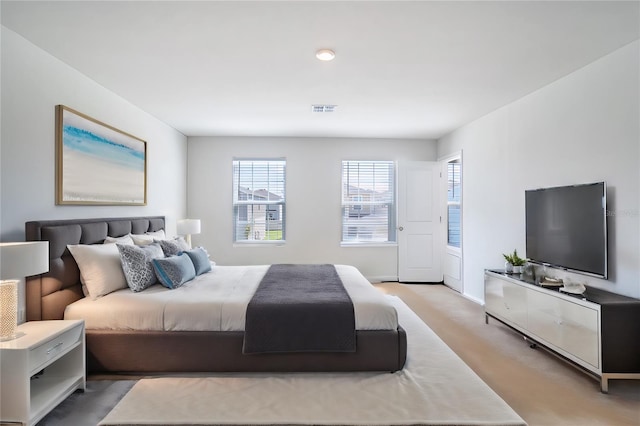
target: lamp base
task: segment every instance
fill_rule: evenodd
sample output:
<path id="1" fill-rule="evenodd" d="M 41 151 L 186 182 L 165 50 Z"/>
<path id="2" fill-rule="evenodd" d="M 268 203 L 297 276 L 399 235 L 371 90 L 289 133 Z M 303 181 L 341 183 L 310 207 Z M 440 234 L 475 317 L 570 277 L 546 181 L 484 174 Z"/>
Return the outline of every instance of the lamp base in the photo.
<path id="1" fill-rule="evenodd" d="M 25 335 L 26 334 L 22 332 L 18 332 L 8 336 L 0 336 L 0 342 L 10 341 L 16 339 L 17 339 Z"/>
<path id="2" fill-rule="evenodd" d="M 0 339 L 5 340 L 11 340 L 15 338 L 17 322 L 18 294 L 17 285 L 19 281 L 17 280 L 2 280 L 0 283 Z"/>

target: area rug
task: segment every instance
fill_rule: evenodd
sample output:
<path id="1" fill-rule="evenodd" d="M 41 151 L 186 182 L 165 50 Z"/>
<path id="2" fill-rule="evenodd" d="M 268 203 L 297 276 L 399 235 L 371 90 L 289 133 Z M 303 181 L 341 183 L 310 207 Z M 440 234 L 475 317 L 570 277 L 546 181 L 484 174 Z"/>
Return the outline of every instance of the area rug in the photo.
<path id="1" fill-rule="evenodd" d="M 137 380 L 99 380 L 97 381 L 87 381 L 86 389 L 83 393 L 77 391 L 71 395 L 61 403 L 38 423 L 38 426 L 68 426 L 95 425 L 108 414 L 117 403 L 135 384 Z"/>
<path id="2" fill-rule="evenodd" d="M 403 370 L 395 373 L 346 373 L 218 374 L 201 377 L 165 377 L 140 380 L 99 424 L 103 426 L 120 425 L 464 425 L 527 425 L 524 421 L 453 352 L 430 328 L 397 297 L 387 296 L 397 309 L 400 322 L 407 332 L 408 344 L 407 364 Z"/>

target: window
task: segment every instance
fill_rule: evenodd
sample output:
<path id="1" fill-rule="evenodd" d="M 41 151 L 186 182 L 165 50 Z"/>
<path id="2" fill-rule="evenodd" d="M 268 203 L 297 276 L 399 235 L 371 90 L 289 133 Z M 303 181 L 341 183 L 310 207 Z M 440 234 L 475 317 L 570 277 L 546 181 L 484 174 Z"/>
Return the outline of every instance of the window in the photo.
<path id="1" fill-rule="evenodd" d="M 286 159 L 235 159 L 233 163 L 233 198 L 234 220 L 234 242 L 281 242 L 285 240 L 285 181 Z"/>
<path id="2" fill-rule="evenodd" d="M 460 248 L 461 244 L 461 164 L 460 157 L 447 162 L 447 244 L 450 246 Z"/>
<path id="3" fill-rule="evenodd" d="M 391 161 L 342 161 L 342 243 L 383 243 L 396 241 L 395 194 L 395 163 Z"/>

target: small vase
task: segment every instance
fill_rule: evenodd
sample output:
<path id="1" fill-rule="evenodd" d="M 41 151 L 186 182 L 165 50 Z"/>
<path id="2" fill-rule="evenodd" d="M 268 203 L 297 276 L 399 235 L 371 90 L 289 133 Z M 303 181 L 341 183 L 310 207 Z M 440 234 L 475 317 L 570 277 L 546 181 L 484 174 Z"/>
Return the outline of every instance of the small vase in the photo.
<path id="1" fill-rule="evenodd" d="M 514 268 L 512 264 L 508 262 L 505 262 L 505 271 L 508 275 L 509 274 L 513 273 L 513 270 Z"/>
<path id="2" fill-rule="evenodd" d="M 513 266 L 513 273 L 516 274 L 521 274 L 522 272 L 522 266 Z"/>

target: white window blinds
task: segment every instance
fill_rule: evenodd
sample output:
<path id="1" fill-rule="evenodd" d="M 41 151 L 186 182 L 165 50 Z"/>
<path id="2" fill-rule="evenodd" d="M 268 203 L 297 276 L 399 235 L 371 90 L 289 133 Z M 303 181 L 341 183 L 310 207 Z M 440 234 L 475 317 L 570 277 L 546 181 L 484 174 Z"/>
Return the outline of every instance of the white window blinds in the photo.
<path id="1" fill-rule="evenodd" d="M 233 198 L 234 220 L 234 242 L 281 242 L 285 240 L 286 199 L 285 195 L 286 179 L 286 159 L 234 159 L 233 164 Z"/>
<path id="2" fill-rule="evenodd" d="M 447 162 L 447 238 L 447 242 L 449 246 L 460 248 L 461 244 L 461 172 L 461 163 L 459 159 L 455 159 Z"/>
<path id="3" fill-rule="evenodd" d="M 395 163 L 391 161 L 342 161 L 342 243 L 383 243 L 396 241 L 395 194 Z"/>

